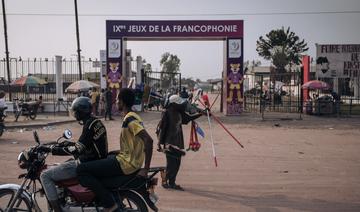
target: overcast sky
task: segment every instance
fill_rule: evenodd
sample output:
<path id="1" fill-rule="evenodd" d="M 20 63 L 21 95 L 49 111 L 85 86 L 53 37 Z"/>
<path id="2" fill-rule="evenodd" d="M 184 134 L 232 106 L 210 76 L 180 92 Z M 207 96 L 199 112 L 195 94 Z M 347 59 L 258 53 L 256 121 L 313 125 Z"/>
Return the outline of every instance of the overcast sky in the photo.
<path id="1" fill-rule="evenodd" d="M 360 44 L 360 0 L 304 0 L 300 1 L 290 0 L 185 0 L 178 1 L 164 0 L 140 0 L 134 1 L 112 0 L 78 0 L 78 6 L 82 55 L 88 58 L 99 58 L 99 50 L 105 48 L 105 20 L 112 20 L 244 20 L 244 54 L 245 60 L 259 59 L 256 50 L 256 39 L 274 29 L 290 26 L 291 30 L 308 43 L 310 56 L 315 57 L 315 43 L 324 44 Z M 37 58 L 53 57 L 55 55 L 61 55 L 66 58 L 74 57 L 77 49 L 76 42 L 74 10 L 74 0 L 5 0 L 6 6 L 10 57 Z M 167 52 L 178 55 L 182 62 L 181 69 L 183 76 L 204 79 L 220 77 L 223 59 L 222 42 L 218 41 L 133 41 L 128 43 L 128 48 L 132 49 L 133 56 L 141 55 L 153 66 L 154 70 L 160 70 L 159 62 L 162 53 Z M 5 57 L 5 48 L 3 22 L 1 17 L 0 30 L 0 42 L 1 58 Z"/>

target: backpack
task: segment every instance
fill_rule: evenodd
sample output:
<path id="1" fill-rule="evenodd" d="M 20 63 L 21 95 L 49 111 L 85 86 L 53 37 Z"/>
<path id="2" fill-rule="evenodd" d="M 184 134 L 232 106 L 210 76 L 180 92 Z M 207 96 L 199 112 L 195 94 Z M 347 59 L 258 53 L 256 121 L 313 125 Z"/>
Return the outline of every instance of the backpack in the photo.
<path id="1" fill-rule="evenodd" d="M 156 131 L 155 132 L 157 136 L 159 142 L 163 141 L 161 140 L 161 136 L 164 136 L 165 132 L 163 132 L 165 123 L 166 115 L 167 111 L 163 111 L 165 112 L 162 112 L 161 118 L 156 128 Z"/>

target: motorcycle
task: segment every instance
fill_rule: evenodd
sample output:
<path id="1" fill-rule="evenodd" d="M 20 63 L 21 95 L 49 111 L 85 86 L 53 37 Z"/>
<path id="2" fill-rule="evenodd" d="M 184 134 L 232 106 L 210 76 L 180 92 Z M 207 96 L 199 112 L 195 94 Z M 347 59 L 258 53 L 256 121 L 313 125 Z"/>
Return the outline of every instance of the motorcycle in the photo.
<path id="1" fill-rule="evenodd" d="M 20 99 L 15 98 L 14 101 L 15 122 L 17 122 L 20 115 L 24 116 L 33 120 L 36 118 L 38 109 L 40 104 L 38 101 L 26 102 L 22 99 L 18 100 Z"/>
<path id="2" fill-rule="evenodd" d="M 61 145 L 69 140 L 72 134 L 70 130 L 65 130 L 63 136 L 59 137 L 56 142 L 52 142 L 45 144 L 40 144 L 40 140 L 36 131 L 33 132 L 34 138 L 37 144 L 21 152 L 18 157 L 18 164 L 21 169 L 28 171 L 18 177 L 23 179 L 21 185 L 15 184 L 8 184 L 0 185 L 0 212 L 27 211 L 41 211 L 36 197 L 40 194 L 45 195 L 44 191 L 42 187 L 38 188 L 35 186 L 41 185 L 40 174 L 49 167 L 46 163 L 47 153 L 43 152 L 40 146 L 45 145 Z M 159 211 L 155 204 L 158 198 L 154 191 L 158 179 L 154 177 L 159 171 L 163 174 L 165 167 L 154 167 L 150 169 L 147 177 L 134 176 L 130 176 L 119 179 L 115 178 L 111 180 L 109 185 L 105 184 L 107 188 L 111 189 L 114 198 L 118 206 L 117 212 L 130 211 L 148 212 L 148 207 L 155 211 Z M 76 178 L 62 181 L 56 182 L 57 189 L 61 206 L 69 211 L 101 211 L 104 209 L 99 206 L 95 198 L 95 194 L 90 190 L 81 186 Z M 48 211 L 52 211 L 49 204 L 48 205 Z"/>
<path id="3" fill-rule="evenodd" d="M 0 110 L 0 137 L 1 137 L 5 129 L 4 121 L 6 117 L 5 109 L 6 111 L 7 107 L 6 107 L 1 107 Z"/>

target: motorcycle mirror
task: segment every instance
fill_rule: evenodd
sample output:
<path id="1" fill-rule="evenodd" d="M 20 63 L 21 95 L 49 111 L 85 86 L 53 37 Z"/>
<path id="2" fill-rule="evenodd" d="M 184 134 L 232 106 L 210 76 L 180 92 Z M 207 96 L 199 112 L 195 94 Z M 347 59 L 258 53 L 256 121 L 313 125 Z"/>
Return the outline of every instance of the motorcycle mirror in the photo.
<path id="1" fill-rule="evenodd" d="M 37 131 L 33 131 L 33 135 L 36 143 L 40 144 L 40 141 Z"/>
<path id="2" fill-rule="evenodd" d="M 64 131 L 63 137 L 67 139 L 68 139 L 72 138 L 72 134 L 71 130 L 67 129 Z"/>

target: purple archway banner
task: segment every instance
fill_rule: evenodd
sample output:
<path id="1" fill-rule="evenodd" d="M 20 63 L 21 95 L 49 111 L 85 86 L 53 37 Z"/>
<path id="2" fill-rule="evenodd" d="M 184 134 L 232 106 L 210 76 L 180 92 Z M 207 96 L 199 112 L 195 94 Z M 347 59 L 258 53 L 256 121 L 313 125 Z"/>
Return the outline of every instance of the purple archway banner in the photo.
<path id="1" fill-rule="evenodd" d="M 106 31 L 107 41 L 106 45 L 107 53 L 107 86 L 112 89 L 114 93 L 121 87 L 125 87 L 128 80 L 126 74 L 124 63 L 126 57 L 123 43 L 127 40 L 185 40 L 198 39 L 223 40 L 226 46 L 226 64 L 224 64 L 225 73 L 223 77 L 224 85 L 224 107 L 227 115 L 239 115 L 243 109 L 243 42 L 243 20 L 173 20 L 160 21 L 158 20 L 145 21 L 139 20 L 108 20 L 106 23 Z"/>
<path id="2" fill-rule="evenodd" d="M 235 20 L 234 21 L 230 20 L 231 21 L 107 21 L 107 37 L 243 37 L 243 21 Z"/>

